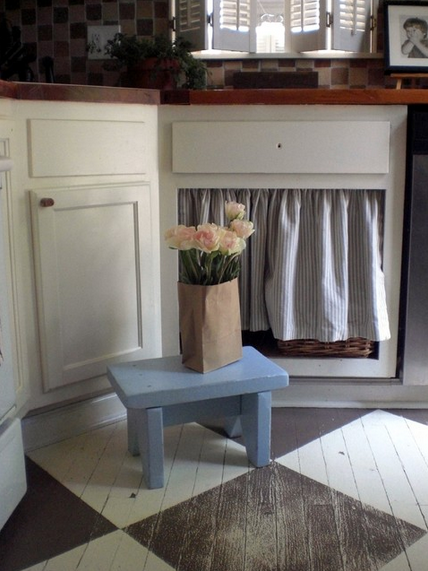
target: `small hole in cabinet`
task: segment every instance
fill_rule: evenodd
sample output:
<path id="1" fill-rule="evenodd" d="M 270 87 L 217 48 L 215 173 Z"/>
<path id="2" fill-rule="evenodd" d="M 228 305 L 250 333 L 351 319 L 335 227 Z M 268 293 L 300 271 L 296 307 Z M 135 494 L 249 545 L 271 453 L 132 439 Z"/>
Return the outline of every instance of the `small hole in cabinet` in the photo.
<path id="1" fill-rule="evenodd" d="M 282 147 L 282 143 L 277 143 L 276 146 L 277 149 L 281 149 Z"/>

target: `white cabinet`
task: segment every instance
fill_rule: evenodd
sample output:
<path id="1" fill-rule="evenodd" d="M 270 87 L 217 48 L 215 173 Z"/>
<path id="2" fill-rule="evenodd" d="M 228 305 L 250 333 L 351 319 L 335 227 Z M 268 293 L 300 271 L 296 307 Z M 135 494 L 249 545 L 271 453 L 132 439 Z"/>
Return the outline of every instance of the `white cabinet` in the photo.
<path id="1" fill-rule="evenodd" d="M 404 196 L 406 108 L 398 106 L 275 106 L 266 105 L 194 106 L 180 107 L 165 106 L 160 108 L 159 133 L 160 140 L 161 224 L 165 230 L 177 222 L 177 189 L 324 189 L 379 189 L 385 192 L 383 269 L 386 277 L 388 310 L 392 333 L 391 339 L 380 343 L 377 358 L 357 359 L 277 358 L 278 363 L 285 368 L 293 379 L 340 382 L 388 381 L 396 376 L 400 290 L 402 218 Z M 164 250 L 162 254 L 162 310 L 164 327 L 163 346 L 166 355 L 177 351 L 178 330 L 170 325 L 178 322 L 178 309 L 174 290 L 177 271 L 172 262 L 174 253 Z"/>
<path id="2" fill-rule="evenodd" d="M 18 360 L 22 352 L 17 340 L 20 326 L 19 320 L 18 293 L 20 282 L 18 277 L 19 271 L 15 245 L 13 238 L 14 226 L 13 222 L 15 213 L 14 204 L 14 196 L 17 165 L 12 159 L 15 155 L 17 150 L 13 104 L 8 100 L 0 100 L 0 155 L 5 158 L 4 168 L 11 169 L 1 173 L 0 208 L 2 215 L 2 224 L 0 224 L 0 249 L 3 245 L 4 265 L 0 273 L 0 298 L 3 291 L 4 295 L 3 300 L 6 307 L 0 307 L 0 321 L 3 320 L 3 343 L 7 342 L 4 332 L 6 325 L 4 321 L 6 310 L 9 316 L 10 344 L 0 373 L 0 400 L 5 401 L 8 391 L 2 382 L 1 377 L 13 376 L 13 401 L 20 407 L 24 407 L 28 401 L 29 389 L 25 372 L 22 367 L 18 367 Z"/>
<path id="3" fill-rule="evenodd" d="M 15 320 L 17 324 L 18 367 L 31 394 L 26 409 L 32 410 L 79 400 L 111 390 L 105 374 L 109 362 L 161 356 L 159 230 L 157 146 L 157 106 L 141 105 L 14 101 L 13 112 L 16 145 L 11 154 L 14 164 L 10 216 L 16 267 L 16 287 Z"/>
<path id="4" fill-rule="evenodd" d="M 44 388 L 50 390 L 103 375 L 107 364 L 125 359 L 150 357 L 156 353 L 156 337 L 153 333 L 153 326 L 156 322 L 156 293 L 153 286 L 154 267 L 151 252 L 150 185 L 142 183 L 52 191 L 43 190 L 31 192 L 32 217 L 34 232 L 34 247 L 36 266 L 36 283 Z"/>
<path id="5" fill-rule="evenodd" d="M 8 418 L 4 423 L 0 425 L 0 459 L 2 468 L 0 472 L 0 529 L 2 528 L 24 495 L 27 488 L 24 455 L 20 420 Z"/>

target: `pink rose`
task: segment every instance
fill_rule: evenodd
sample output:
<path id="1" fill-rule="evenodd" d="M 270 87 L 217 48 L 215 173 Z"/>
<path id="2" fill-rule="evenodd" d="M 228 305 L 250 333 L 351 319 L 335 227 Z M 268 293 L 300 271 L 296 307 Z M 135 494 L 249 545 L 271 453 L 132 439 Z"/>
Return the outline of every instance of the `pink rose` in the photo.
<path id="1" fill-rule="evenodd" d="M 243 219 L 245 214 L 245 206 L 242 204 L 235 202 L 226 202 L 225 205 L 225 210 L 228 220 Z"/>
<path id="2" fill-rule="evenodd" d="M 246 239 L 255 231 L 252 221 L 235 219 L 231 222 L 230 226 L 233 231 L 242 239 Z"/>
<path id="3" fill-rule="evenodd" d="M 188 250 L 194 248 L 193 238 L 196 231 L 196 227 L 187 227 L 184 225 L 178 225 L 173 227 L 166 231 L 164 236 L 167 243 L 170 248 L 182 250 Z"/>
<path id="4" fill-rule="evenodd" d="M 242 238 L 238 237 L 236 233 L 230 230 L 223 229 L 220 236 L 219 251 L 226 256 L 234 254 L 241 253 L 246 246 L 245 242 Z"/>
<path id="5" fill-rule="evenodd" d="M 210 253 L 218 250 L 220 234 L 218 226 L 215 224 L 206 223 L 208 224 L 199 225 L 193 237 L 194 241 L 194 247 L 199 249 L 207 253 Z"/>

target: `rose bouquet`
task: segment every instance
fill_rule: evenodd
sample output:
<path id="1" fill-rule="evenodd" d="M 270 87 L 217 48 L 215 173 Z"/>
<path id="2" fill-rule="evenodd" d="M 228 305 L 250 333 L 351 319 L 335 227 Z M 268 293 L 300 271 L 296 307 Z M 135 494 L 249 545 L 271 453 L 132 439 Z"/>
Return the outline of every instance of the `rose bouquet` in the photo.
<path id="1" fill-rule="evenodd" d="M 245 213 L 245 205 L 234 202 L 226 202 L 225 207 L 226 216 L 229 222 L 228 226 L 224 227 L 211 223 L 202 224 L 195 227 L 188 227 L 184 225 L 178 225 L 171 228 L 165 233 L 165 239 L 169 247 L 178 250 L 181 264 L 180 281 L 185 284 L 204 285 L 215 285 L 234 280 L 240 273 L 240 256 L 246 245 L 246 240 L 254 231 L 253 222 L 244 219 Z"/>

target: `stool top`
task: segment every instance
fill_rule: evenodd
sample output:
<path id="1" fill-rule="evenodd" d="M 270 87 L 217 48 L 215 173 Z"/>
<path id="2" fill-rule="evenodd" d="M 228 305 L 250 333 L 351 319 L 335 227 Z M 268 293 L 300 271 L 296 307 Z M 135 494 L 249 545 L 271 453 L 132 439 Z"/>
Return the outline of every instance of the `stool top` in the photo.
<path id="1" fill-rule="evenodd" d="M 184 366 L 181 361 L 181 355 L 111 365 L 107 369 L 108 378 L 123 404 L 128 408 L 149 408 L 196 401 L 269 391 L 288 386 L 289 378 L 285 370 L 275 364 L 252 347 L 243 347 L 243 357 L 239 361 L 208 373 L 199 373 Z"/>

